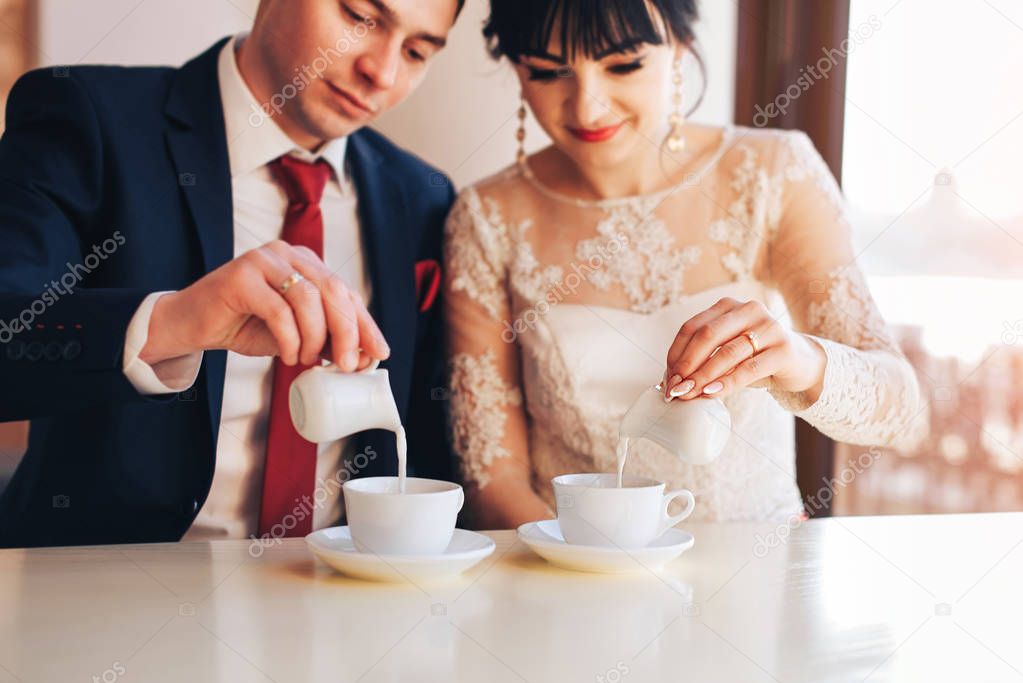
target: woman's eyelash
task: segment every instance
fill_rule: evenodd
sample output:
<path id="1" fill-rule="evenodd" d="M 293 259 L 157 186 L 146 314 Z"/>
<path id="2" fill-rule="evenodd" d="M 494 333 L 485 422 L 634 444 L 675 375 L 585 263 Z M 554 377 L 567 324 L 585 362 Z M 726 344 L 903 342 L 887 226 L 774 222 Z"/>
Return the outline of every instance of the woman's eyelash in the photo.
<path id="1" fill-rule="evenodd" d="M 627 74 L 638 70 L 644 66 L 642 60 L 635 60 L 637 61 L 612 66 L 608 68 L 612 73 L 619 74 Z"/>
<path id="2" fill-rule="evenodd" d="M 528 67 L 529 81 L 548 81 L 553 80 L 559 76 L 559 71 L 552 69 L 541 69 L 530 67 Z"/>
<path id="3" fill-rule="evenodd" d="M 534 81 L 550 81 L 562 76 L 570 75 L 570 71 L 565 67 L 558 69 L 544 69 L 532 67 L 528 67 L 529 80 Z M 609 71 L 615 74 L 622 75 L 631 73 L 640 69 L 643 67 L 643 59 L 638 59 L 632 62 L 614 65 L 607 68 Z"/>

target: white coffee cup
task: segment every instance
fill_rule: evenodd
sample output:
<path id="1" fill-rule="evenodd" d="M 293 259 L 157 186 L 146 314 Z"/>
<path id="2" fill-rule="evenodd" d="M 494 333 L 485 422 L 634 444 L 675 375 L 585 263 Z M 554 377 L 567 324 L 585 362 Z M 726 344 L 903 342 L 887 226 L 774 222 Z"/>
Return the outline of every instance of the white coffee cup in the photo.
<path id="1" fill-rule="evenodd" d="M 342 485 L 348 526 L 355 546 L 361 552 L 383 555 L 427 555 L 443 553 L 451 542 L 458 514 L 464 502 L 464 494 L 461 486 L 451 482 L 411 477 L 407 478 L 405 493 L 399 493 L 398 477 L 371 477 L 351 480 Z"/>
<path id="2" fill-rule="evenodd" d="M 695 499 L 691 492 L 683 489 L 664 493 L 664 483 L 653 479 L 630 476 L 624 477 L 622 488 L 617 487 L 617 474 L 568 474 L 553 478 L 559 526 L 566 542 L 572 544 L 636 549 L 646 547 L 670 528 L 688 517 L 694 509 Z M 678 497 L 686 500 L 686 508 L 681 512 L 672 516 L 668 512 L 669 504 Z"/>

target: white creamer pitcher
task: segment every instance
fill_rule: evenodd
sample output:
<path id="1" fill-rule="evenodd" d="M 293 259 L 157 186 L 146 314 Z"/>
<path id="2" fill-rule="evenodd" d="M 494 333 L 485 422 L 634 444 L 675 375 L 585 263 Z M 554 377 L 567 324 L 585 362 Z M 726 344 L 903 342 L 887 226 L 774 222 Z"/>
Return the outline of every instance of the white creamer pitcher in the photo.
<path id="1" fill-rule="evenodd" d="M 661 392 L 655 386 L 643 391 L 622 419 L 619 431 L 620 438 L 633 441 L 643 438 L 656 442 L 687 464 L 700 465 L 710 463 L 720 455 L 731 433 L 731 421 L 729 412 L 722 402 L 715 398 L 701 398 L 685 401 L 676 399 L 666 403 Z"/>
<path id="2" fill-rule="evenodd" d="M 297 432 L 308 441 L 319 443 L 337 440 L 365 430 L 374 429 L 401 430 L 401 421 L 391 389 L 387 370 L 378 368 L 379 362 L 375 361 L 362 371 L 346 373 L 335 365 L 315 366 L 301 373 L 292 383 L 289 393 L 289 405 L 292 421 Z"/>

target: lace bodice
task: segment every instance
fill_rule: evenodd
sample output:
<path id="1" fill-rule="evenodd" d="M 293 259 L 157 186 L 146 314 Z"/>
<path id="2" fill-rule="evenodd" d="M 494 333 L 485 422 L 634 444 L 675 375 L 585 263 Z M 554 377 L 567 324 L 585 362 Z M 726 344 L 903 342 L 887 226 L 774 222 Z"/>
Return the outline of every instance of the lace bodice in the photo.
<path id="1" fill-rule="evenodd" d="M 915 438 L 921 428 L 915 375 L 889 334 L 854 261 L 840 190 L 810 140 L 802 133 L 726 127 L 718 144 L 681 183 L 649 195 L 591 202 L 565 197 L 540 183 L 527 166 L 514 166 L 462 192 L 447 221 L 446 280 L 451 357 L 453 439 L 469 483 L 482 488 L 529 471 L 534 489 L 552 505 L 549 477 L 566 472 L 613 471 L 618 423 L 635 396 L 660 379 L 666 353 L 681 324 L 722 297 L 761 300 L 782 321 L 816 340 L 828 355 L 823 390 L 815 403 L 773 387 L 743 390 L 725 400 L 733 419 L 733 435 L 720 458 L 706 467 L 688 467 L 653 444 L 640 441 L 630 455 L 629 470 L 690 488 L 697 496 L 696 519 L 780 519 L 801 510 L 794 469 L 793 412 L 833 438 L 856 444 L 897 446 Z"/>

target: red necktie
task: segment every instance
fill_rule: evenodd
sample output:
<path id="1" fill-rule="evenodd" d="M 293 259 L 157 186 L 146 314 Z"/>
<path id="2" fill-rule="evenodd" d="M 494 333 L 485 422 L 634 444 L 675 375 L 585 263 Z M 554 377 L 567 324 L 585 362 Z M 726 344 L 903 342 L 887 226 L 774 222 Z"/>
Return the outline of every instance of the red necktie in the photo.
<path id="1" fill-rule="evenodd" d="M 274 365 L 267 448 L 258 530 L 260 536 L 304 536 L 312 531 L 313 503 L 317 450 L 317 445 L 302 438 L 295 430 L 290 417 L 288 395 L 291 382 L 309 366 L 286 366 L 279 357 L 274 359 Z M 281 238 L 290 244 L 306 246 L 323 258 L 323 222 L 320 203 L 325 185 L 330 175 L 330 167 L 323 161 L 312 164 L 284 155 L 270 164 L 273 175 L 286 194 L 289 202 Z"/>

